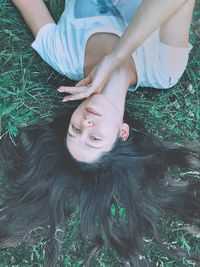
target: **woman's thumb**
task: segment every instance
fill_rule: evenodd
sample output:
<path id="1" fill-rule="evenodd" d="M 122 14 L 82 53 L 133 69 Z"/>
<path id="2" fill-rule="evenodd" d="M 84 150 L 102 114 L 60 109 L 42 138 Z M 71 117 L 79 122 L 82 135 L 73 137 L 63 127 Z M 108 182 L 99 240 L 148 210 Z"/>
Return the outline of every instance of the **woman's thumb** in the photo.
<path id="1" fill-rule="evenodd" d="M 76 84 L 74 85 L 77 87 L 86 86 L 90 84 L 92 80 L 91 77 L 92 76 L 87 76 L 87 77 L 80 81 Z"/>

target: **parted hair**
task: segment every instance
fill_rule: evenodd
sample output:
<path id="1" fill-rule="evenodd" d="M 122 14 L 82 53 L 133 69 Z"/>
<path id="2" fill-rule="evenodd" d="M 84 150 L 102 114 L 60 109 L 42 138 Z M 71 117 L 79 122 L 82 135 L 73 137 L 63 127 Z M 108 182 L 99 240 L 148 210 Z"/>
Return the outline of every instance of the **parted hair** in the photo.
<path id="1" fill-rule="evenodd" d="M 169 177 L 169 168 L 176 166 L 182 169 L 198 172 L 200 169 L 199 152 L 187 147 L 162 141 L 146 131 L 142 124 L 126 115 L 125 120 L 132 128 L 129 138 L 124 142 L 117 140 L 110 152 L 105 154 L 97 161 L 91 164 L 75 161 L 66 148 L 66 132 L 72 113 L 68 112 L 46 127 L 32 127 L 22 130 L 16 141 L 16 146 L 7 138 L 2 139 L 0 145 L 0 179 L 2 186 L 1 194 L 4 200 L 0 208 L 0 247 L 11 245 L 21 241 L 34 229 L 38 227 L 48 227 L 48 241 L 44 266 L 49 267 L 55 267 L 58 259 L 66 229 L 67 219 L 77 210 L 80 217 L 80 236 L 84 244 L 90 248 L 90 254 L 84 266 L 93 266 L 98 253 L 105 243 L 110 245 L 117 253 L 123 265 L 136 267 L 149 266 L 155 266 L 142 256 L 145 246 L 144 238 L 149 236 L 154 239 L 158 247 L 168 255 L 179 258 L 185 257 L 200 263 L 200 255 L 194 252 L 188 252 L 180 248 L 169 248 L 163 243 L 161 238 L 162 230 L 159 223 L 159 219 L 166 214 L 170 215 L 174 213 L 188 223 L 192 223 L 200 218 L 200 194 L 199 179 L 182 180 Z M 111 205 L 119 210 L 123 208 L 124 212 L 123 216 L 111 213 Z"/>

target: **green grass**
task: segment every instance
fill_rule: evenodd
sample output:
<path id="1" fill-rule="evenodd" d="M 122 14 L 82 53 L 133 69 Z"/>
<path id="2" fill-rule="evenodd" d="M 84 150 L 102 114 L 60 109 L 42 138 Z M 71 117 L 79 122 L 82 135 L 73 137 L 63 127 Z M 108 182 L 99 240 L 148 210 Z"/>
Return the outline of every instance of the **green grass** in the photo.
<path id="1" fill-rule="evenodd" d="M 13 6 L 6 0 L 0 0 L 0 110 L 0 136 L 8 134 L 12 137 L 17 135 L 21 128 L 25 127 L 32 124 L 45 124 L 51 120 L 56 115 L 61 113 L 73 103 L 63 105 L 61 96 L 57 93 L 56 88 L 62 84 L 70 84 L 71 82 L 66 78 L 57 73 L 39 58 L 30 46 L 33 39 L 20 16 Z M 169 90 L 165 90 L 139 89 L 137 92 L 128 94 L 127 103 L 127 109 L 136 117 L 143 120 L 148 130 L 154 134 L 166 140 L 172 140 L 178 143 L 193 142 L 199 141 L 200 119 L 199 98 L 200 70 L 200 46 L 198 46 L 200 33 L 200 2 L 196 1 L 196 5 L 194 15 L 191 31 L 190 39 L 194 47 L 191 53 L 188 66 L 183 76 L 178 84 Z M 16 267 L 43 266 L 44 248 L 45 242 L 39 241 L 33 245 L 21 244 L 13 248 L 7 248 L 0 251 L 0 267 Z M 68 224 L 68 230 L 58 266 L 71 266 L 76 267 L 83 266 L 83 262 L 88 253 L 76 237 L 76 230 L 79 224 L 78 215 L 74 214 L 71 218 Z M 165 230 L 163 238 L 169 245 L 178 245 L 186 249 L 196 251 L 200 253 L 200 237 L 187 234 L 183 231 L 177 230 L 183 223 L 176 218 L 172 217 L 160 221 Z M 185 260 L 176 261 L 166 256 L 159 251 L 152 240 L 146 240 L 146 257 L 153 259 L 157 264 L 156 266 L 170 267 L 195 266 L 193 263 Z M 115 267 L 120 266 L 115 254 L 109 247 L 105 247 L 99 256 L 96 266 Z M 51 9 L 55 19 L 58 19 L 63 7 L 63 1 L 59 0 L 45 1 Z"/>

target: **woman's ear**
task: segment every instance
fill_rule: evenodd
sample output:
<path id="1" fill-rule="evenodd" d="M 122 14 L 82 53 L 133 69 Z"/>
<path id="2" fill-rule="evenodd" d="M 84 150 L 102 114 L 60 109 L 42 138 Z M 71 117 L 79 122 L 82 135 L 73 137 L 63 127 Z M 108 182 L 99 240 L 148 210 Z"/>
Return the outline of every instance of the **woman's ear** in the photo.
<path id="1" fill-rule="evenodd" d="M 126 141 L 128 139 L 129 135 L 129 125 L 126 123 L 122 123 L 121 127 L 120 128 L 120 137 L 122 141 Z"/>

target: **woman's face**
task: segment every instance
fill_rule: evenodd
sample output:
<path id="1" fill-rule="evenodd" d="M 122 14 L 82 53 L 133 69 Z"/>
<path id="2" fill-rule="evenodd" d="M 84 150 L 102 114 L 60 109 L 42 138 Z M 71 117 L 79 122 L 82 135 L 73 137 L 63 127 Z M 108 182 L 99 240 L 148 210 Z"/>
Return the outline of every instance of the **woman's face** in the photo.
<path id="1" fill-rule="evenodd" d="M 128 126 L 122 122 L 123 115 L 111 101 L 104 96 L 100 94 L 95 94 L 82 102 L 72 115 L 69 126 L 67 134 L 67 139 L 66 141 L 68 150 L 74 158 L 80 161 L 88 162 L 92 162 L 99 158 L 104 152 L 110 151 L 117 138 L 120 137 L 122 132 L 124 132 L 123 128 Z"/>

